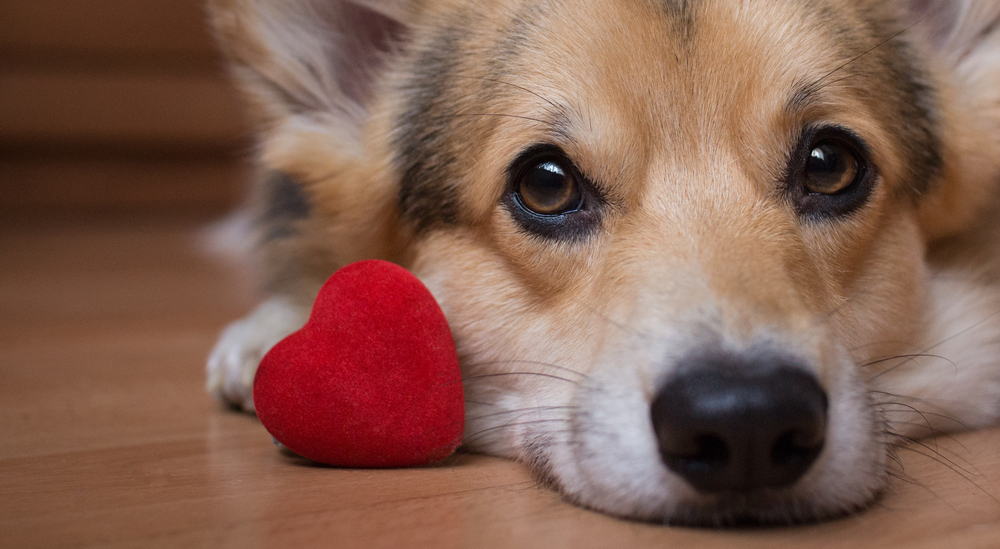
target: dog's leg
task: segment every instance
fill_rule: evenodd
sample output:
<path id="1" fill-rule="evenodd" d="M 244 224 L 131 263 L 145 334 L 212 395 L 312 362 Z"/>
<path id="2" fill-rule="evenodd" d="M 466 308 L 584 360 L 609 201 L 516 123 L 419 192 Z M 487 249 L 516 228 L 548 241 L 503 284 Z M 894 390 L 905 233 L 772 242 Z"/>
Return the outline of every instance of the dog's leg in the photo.
<path id="1" fill-rule="evenodd" d="M 222 401 L 249 412 L 254 411 L 252 388 L 255 374 L 262 357 L 279 341 L 302 326 L 308 318 L 309 309 L 286 297 L 276 296 L 262 302 L 255 310 L 245 317 L 229 325 L 223 332 L 211 353 L 207 365 L 207 390 Z"/>

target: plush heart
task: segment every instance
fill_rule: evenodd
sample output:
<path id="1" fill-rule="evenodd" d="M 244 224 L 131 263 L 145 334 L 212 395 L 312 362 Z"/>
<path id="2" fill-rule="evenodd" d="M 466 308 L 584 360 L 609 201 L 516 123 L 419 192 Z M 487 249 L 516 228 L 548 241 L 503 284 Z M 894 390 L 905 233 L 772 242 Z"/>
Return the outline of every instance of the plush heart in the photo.
<path id="1" fill-rule="evenodd" d="M 418 279 L 403 268 L 387 262 L 374 260 L 355 263 L 336 272 L 320 290 L 307 325 L 279 343 L 264 356 L 255 378 L 253 393 L 257 415 L 274 438 L 293 452 L 318 462 L 345 467 L 402 467 L 427 464 L 449 456 L 460 443 L 464 425 L 464 396 L 456 352 L 450 329 L 436 300 Z"/>

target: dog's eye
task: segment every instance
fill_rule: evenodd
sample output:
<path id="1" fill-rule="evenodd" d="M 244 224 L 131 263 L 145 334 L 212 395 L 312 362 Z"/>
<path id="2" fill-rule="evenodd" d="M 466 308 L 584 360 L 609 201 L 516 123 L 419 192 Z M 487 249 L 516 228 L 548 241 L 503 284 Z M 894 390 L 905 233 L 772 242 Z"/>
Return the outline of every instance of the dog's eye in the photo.
<path id="1" fill-rule="evenodd" d="M 512 162 L 507 171 L 508 185 L 501 202 L 514 221 L 531 234 L 552 240 L 576 240 L 590 236 L 599 225 L 606 203 L 598 187 L 588 180 L 563 151 L 554 145 L 541 144 L 527 149 Z"/>
<path id="2" fill-rule="evenodd" d="M 790 159 L 787 175 L 787 189 L 800 215 L 813 220 L 828 219 L 849 215 L 866 204 L 877 181 L 876 171 L 867 146 L 859 136 L 850 130 L 836 126 L 829 126 L 805 131 L 796 151 Z"/>
<path id="3" fill-rule="evenodd" d="M 803 184 L 808 192 L 830 195 L 841 193 L 852 186 L 857 180 L 861 172 L 861 163 L 852 150 L 839 140 L 827 139 L 813 145 L 806 163 Z"/>
<path id="4" fill-rule="evenodd" d="M 580 188 L 571 170 L 556 158 L 541 158 L 526 165 L 518 177 L 516 191 L 523 205 L 535 213 L 548 216 L 563 214 L 580 208 L 582 195 Z"/>

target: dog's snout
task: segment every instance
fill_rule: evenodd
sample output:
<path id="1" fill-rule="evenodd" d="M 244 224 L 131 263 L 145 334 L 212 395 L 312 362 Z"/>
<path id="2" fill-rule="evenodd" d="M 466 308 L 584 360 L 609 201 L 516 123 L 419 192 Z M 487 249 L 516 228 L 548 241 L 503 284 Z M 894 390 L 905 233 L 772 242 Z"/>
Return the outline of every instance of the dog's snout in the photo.
<path id="1" fill-rule="evenodd" d="M 651 407 L 651 417 L 664 463 L 699 491 L 705 493 L 748 492 L 764 488 L 778 488 L 792 485 L 807 471 L 822 449 L 825 440 L 827 401 L 826 394 L 814 377 L 802 368 L 787 366 L 760 368 L 757 364 L 736 365 L 727 360 L 722 366 L 716 362 L 696 365 L 672 377 L 655 398 Z"/>

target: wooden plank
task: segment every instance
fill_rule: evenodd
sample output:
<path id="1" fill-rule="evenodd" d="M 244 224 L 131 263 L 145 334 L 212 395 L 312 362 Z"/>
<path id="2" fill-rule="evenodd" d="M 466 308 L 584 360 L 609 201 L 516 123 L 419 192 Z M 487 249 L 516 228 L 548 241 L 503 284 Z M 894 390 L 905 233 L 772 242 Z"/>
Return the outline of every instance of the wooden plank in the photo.
<path id="1" fill-rule="evenodd" d="M 244 119 L 243 107 L 230 83 L 220 74 L 140 74 L 14 71 L 0 74 L 0 143 L 92 142 L 132 146 L 143 143 L 159 146 L 181 145 L 200 146 L 231 144 L 245 138 L 248 134 Z"/>
<path id="2" fill-rule="evenodd" d="M 102 158 L 47 157 L 18 159 L 0 159 L 0 214 L 6 218 L 45 215 L 110 215 L 154 213 L 203 214 L 226 211 L 238 205 L 250 174 L 244 163 L 221 156 L 217 158 L 137 158 L 125 156 Z"/>
<path id="3" fill-rule="evenodd" d="M 80 50 L 106 54 L 115 53 L 164 52 L 188 56 L 210 57 L 214 55 L 214 45 L 208 33 L 203 0 L 74 0 L 3 0 L 0 4 L 0 47 L 18 50 Z"/>

